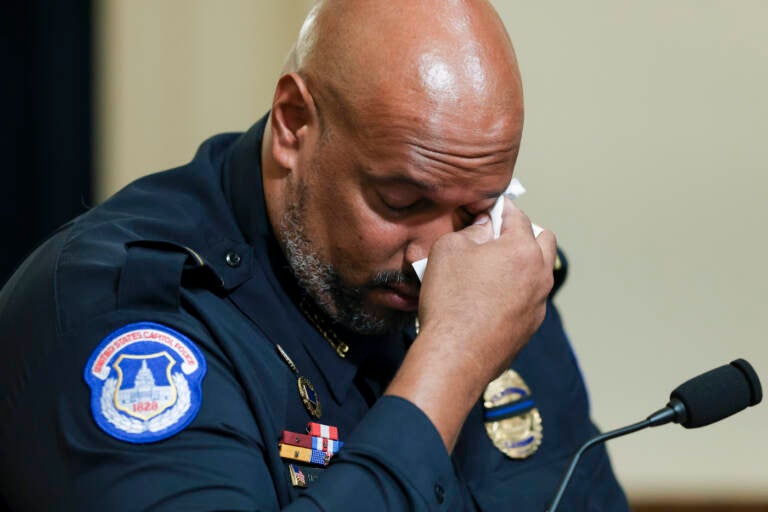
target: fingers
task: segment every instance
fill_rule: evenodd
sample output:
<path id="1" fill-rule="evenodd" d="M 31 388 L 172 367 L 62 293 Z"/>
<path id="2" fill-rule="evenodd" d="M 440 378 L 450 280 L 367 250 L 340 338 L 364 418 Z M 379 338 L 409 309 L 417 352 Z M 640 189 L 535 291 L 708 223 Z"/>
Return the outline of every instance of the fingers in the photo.
<path id="1" fill-rule="evenodd" d="M 544 228 L 541 233 L 536 237 L 536 241 L 540 246 L 546 267 L 550 269 L 554 269 L 556 256 L 557 256 L 557 241 L 554 233 Z"/>
<path id="2" fill-rule="evenodd" d="M 532 224 L 530 218 L 523 212 L 509 199 L 505 197 L 505 204 L 502 216 L 501 236 L 521 236 L 529 239 L 533 237 L 540 247 L 547 268 L 554 268 L 554 265 L 557 253 L 557 242 L 554 233 L 537 225 Z"/>
<path id="3" fill-rule="evenodd" d="M 533 233 L 531 227 L 531 222 L 527 215 L 514 204 L 509 198 L 504 198 L 504 208 L 502 214 L 502 223 L 500 236 L 511 235 L 513 236 L 532 237 Z"/>
<path id="4" fill-rule="evenodd" d="M 507 238 L 514 238 L 521 237 L 529 240 L 533 238 L 540 248 L 546 267 L 553 268 L 557 254 L 557 243 L 555 235 L 550 231 L 532 223 L 527 215 L 523 212 L 509 199 L 505 197 L 502 215 L 501 236 Z M 477 244 L 482 244 L 493 239 L 493 231 L 488 214 L 481 214 L 475 220 L 473 224 L 460 231 L 463 237 Z"/>
<path id="5" fill-rule="evenodd" d="M 493 239 L 493 232 L 490 217 L 486 214 L 480 214 L 475 220 L 473 224 L 465 228 L 460 232 L 470 240 L 478 244 L 484 243 Z"/>

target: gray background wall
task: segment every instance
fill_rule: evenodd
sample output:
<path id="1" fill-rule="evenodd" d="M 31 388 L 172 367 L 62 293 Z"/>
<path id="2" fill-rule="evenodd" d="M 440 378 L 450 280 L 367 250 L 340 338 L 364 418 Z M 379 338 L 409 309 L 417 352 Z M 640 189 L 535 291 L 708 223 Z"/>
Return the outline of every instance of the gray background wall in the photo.
<path id="1" fill-rule="evenodd" d="M 530 191 L 519 203 L 539 223 L 554 229 L 571 260 L 571 274 L 558 300 L 590 388 L 595 420 L 605 429 L 631 422 L 662 406 L 670 390 L 687 377 L 742 356 L 752 362 L 768 384 L 768 345 L 764 329 L 767 284 L 766 269 L 768 207 L 765 202 L 768 122 L 768 29 L 768 3 L 760 0 L 722 0 L 538 2 L 495 1 L 516 45 L 525 83 L 527 116 L 523 147 L 516 173 Z M 202 139 L 220 131 L 244 130 L 267 110 L 283 59 L 312 1 L 104 0 L 97 4 L 97 102 L 96 191 L 101 199 L 139 175 L 187 162 Z M 686 431 L 674 425 L 614 442 L 610 447 L 618 475 L 634 499 L 689 497 L 768 500 L 768 407 L 764 405 L 701 431 Z"/>

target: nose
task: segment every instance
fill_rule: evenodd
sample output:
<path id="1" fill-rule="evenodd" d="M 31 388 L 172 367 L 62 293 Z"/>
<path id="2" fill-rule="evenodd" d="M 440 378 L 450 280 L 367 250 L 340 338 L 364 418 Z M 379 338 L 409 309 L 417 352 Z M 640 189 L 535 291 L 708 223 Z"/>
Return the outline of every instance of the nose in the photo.
<path id="1" fill-rule="evenodd" d="M 427 257 L 432 246 L 440 237 L 448 233 L 453 232 L 464 227 L 457 219 L 455 215 L 449 213 L 435 217 L 425 222 L 412 227 L 405 251 L 405 258 L 407 263 L 411 263 Z"/>

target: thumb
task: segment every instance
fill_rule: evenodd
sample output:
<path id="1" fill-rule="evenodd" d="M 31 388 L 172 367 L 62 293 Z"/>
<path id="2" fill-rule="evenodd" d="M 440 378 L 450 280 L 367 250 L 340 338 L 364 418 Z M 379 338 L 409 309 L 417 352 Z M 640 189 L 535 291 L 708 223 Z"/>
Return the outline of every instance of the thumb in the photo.
<path id="1" fill-rule="evenodd" d="M 476 217 L 472 225 L 469 226 L 460 231 L 465 237 L 478 244 L 484 243 L 493 239 L 493 230 L 489 215 L 484 213 Z"/>

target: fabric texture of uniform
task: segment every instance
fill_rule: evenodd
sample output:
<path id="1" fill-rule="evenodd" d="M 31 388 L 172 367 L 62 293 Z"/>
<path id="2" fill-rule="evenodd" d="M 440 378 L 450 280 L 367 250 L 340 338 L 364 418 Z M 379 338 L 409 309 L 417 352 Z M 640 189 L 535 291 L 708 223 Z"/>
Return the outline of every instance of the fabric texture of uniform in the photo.
<path id="1" fill-rule="evenodd" d="M 361 338 L 341 333 L 350 346 L 349 356 L 342 360 L 297 307 L 303 293 L 293 280 L 267 219 L 261 182 L 260 149 L 266 117 L 245 134 L 224 134 L 204 142 L 191 164 L 139 179 L 102 204 L 64 226 L 30 255 L 0 292 L 0 495 L 11 510 L 186 510 L 402 511 L 409 510 L 544 510 L 574 450 L 598 431 L 589 419 L 586 389 L 556 309 L 550 301 L 545 321 L 511 366 L 530 386 L 543 420 L 544 440 L 538 451 L 526 460 L 511 460 L 495 448 L 484 430 L 482 402 L 469 415 L 452 456 L 448 455 L 434 426 L 420 410 L 404 399 L 380 396 L 405 355 L 413 333 Z M 82 371 L 100 343 L 118 329 L 140 322 L 152 322 L 184 335 L 200 350 L 207 366 L 198 412 L 182 431 L 154 442 L 136 444 L 115 438 L 97 425 L 91 409 L 91 392 Z M 297 392 L 295 374 L 277 352 L 276 343 L 288 353 L 300 374 L 311 381 L 323 406 L 320 423 L 336 426 L 345 445 L 308 489 L 293 488 L 287 460 L 280 459 L 278 445 L 284 431 L 303 432 L 312 420 Z M 620 511 L 629 509 L 603 446 L 589 452 L 578 468 L 560 510 Z"/>

